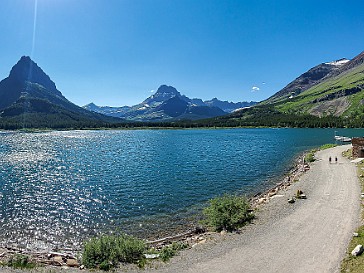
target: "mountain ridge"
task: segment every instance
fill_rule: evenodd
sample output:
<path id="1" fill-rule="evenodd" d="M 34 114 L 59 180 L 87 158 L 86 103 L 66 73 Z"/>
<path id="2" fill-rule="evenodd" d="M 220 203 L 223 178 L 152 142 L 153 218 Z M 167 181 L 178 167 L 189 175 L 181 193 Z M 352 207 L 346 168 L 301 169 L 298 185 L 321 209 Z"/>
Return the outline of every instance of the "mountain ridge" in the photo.
<path id="1" fill-rule="evenodd" d="M 221 101 L 216 98 L 206 101 L 196 98 L 191 99 L 186 96 L 181 94 L 175 87 L 162 84 L 154 94 L 150 96 L 141 103 L 131 106 L 114 107 L 106 106 L 98 106 L 93 103 L 90 103 L 82 107 L 88 110 L 116 117 L 124 118 L 127 120 L 140 121 L 173 120 L 192 119 L 192 120 L 209 118 L 227 114 L 241 108 L 253 106 L 257 102 L 240 102 L 236 103 L 225 101 Z M 173 103 L 175 103 L 175 107 L 180 109 L 178 111 L 179 115 L 174 114 L 171 109 Z M 181 108 L 182 103 L 183 105 L 183 112 Z M 186 102 L 184 104 L 180 101 Z"/>
<path id="2" fill-rule="evenodd" d="M 276 93 L 271 97 L 252 108 L 239 111 L 224 117 L 212 119 L 205 121 L 209 126 L 216 126 L 216 124 L 224 124 L 224 126 L 267 126 L 290 127 L 352 127 L 359 128 L 364 127 L 364 52 L 362 52 L 349 61 L 345 61 L 340 63 L 336 63 L 337 69 L 331 69 L 331 72 L 326 71 L 316 79 L 314 84 L 310 86 L 306 84 L 302 90 L 304 90 L 296 95 L 291 94 L 289 88 L 300 82 L 296 79 L 302 79 L 305 73 L 298 77 L 281 90 Z M 324 64 L 333 65 L 333 62 Z M 315 70 L 316 66 L 308 71 Z"/>
<path id="3" fill-rule="evenodd" d="M 343 116 L 347 118 L 352 118 L 356 115 L 361 115 L 364 109 L 364 51 L 338 69 L 333 71 L 327 75 L 315 85 L 306 90 L 291 100 L 284 101 L 274 106 L 279 110 L 288 113 L 306 113 L 321 117 L 327 115 L 331 115 L 339 117 Z"/>
<path id="4" fill-rule="evenodd" d="M 322 63 L 311 68 L 307 71 L 302 74 L 294 80 L 285 86 L 284 88 L 277 92 L 267 99 L 262 102 L 264 103 L 275 103 L 288 98 L 292 98 L 300 94 L 311 87 L 317 84 L 324 79 L 338 70 L 347 63 L 350 61 L 345 58 L 336 61 L 323 63 Z"/>

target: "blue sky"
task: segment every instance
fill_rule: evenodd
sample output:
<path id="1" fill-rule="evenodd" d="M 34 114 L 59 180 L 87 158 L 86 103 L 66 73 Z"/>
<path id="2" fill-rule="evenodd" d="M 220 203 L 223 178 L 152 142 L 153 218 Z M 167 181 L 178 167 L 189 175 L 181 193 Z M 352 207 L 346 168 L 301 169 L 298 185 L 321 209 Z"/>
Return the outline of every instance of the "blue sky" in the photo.
<path id="1" fill-rule="evenodd" d="M 79 105 L 93 102 L 99 105 L 121 106 L 140 103 L 162 84 L 172 85 L 185 95 L 205 99 L 216 97 L 223 100 L 236 101 L 251 100 L 260 101 L 274 94 L 299 75 L 317 64 L 342 58 L 352 58 L 364 50 L 364 1 L 340 0 L 288 0 L 284 1 L 242 0 L 238 1 L 199 0 L 2 0 L 0 12 L 0 79 L 7 77 L 12 66 L 24 55 L 30 56 L 55 82 L 59 90 L 71 101 Z"/>

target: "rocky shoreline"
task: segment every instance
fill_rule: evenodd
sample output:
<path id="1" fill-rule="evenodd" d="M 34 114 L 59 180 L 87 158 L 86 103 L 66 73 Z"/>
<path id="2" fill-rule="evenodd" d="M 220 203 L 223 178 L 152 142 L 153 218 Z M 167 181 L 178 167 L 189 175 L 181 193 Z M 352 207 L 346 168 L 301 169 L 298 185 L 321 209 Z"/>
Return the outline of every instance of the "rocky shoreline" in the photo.
<path id="1" fill-rule="evenodd" d="M 309 164 L 305 163 L 304 159 L 306 155 L 306 152 L 303 156 L 299 156 L 296 160 L 296 163 L 289 173 L 289 174 L 284 177 L 283 181 L 277 184 L 277 185 L 263 193 L 258 194 L 251 198 L 250 202 L 253 209 L 257 209 L 260 206 L 268 202 L 272 198 L 277 195 L 280 190 L 285 190 L 290 186 L 296 181 L 298 180 L 301 175 L 310 169 L 310 168 Z"/>
<path id="2" fill-rule="evenodd" d="M 35 251 L 26 249 L 22 249 L 10 246 L 0 246 L 0 265 L 5 264 L 9 259 L 15 255 L 23 255 L 29 257 L 29 261 L 47 266 L 67 268 L 77 268 L 82 269 L 84 268 L 79 261 L 79 254 L 80 250 L 66 249 L 51 251 Z M 289 187 L 305 172 L 310 169 L 309 165 L 304 162 L 305 155 L 296 158 L 294 166 L 286 176 L 284 176 L 283 180 L 271 188 L 262 193 L 258 193 L 249 200 L 253 210 L 255 210 L 267 203 L 273 198 L 277 197 L 280 190 L 285 190 Z M 154 240 L 147 240 L 147 244 L 157 249 L 161 249 L 175 242 L 179 242 L 187 244 L 191 248 L 204 243 L 210 238 L 216 234 L 215 232 L 208 232 L 204 227 L 197 226 L 185 232 L 184 232 Z M 226 233 L 224 230 L 222 234 Z"/>

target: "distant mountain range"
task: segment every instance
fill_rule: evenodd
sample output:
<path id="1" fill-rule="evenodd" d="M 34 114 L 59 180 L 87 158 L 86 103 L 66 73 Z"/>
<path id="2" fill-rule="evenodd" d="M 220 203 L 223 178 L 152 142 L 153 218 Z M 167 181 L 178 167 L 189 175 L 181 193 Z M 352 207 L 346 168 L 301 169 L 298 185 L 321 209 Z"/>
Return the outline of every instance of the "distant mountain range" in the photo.
<path id="1" fill-rule="evenodd" d="M 39 66 L 28 57 L 22 57 L 11 70 L 9 76 L 0 82 L 0 128 L 5 129 L 32 128 L 83 128 L 132 126 L 145 126 L 145 123 L 138 123 L 134 121 L 147 121 L 150 126 L 168 126 L 177 127 L 181 125 L 194 127 L 205 126 L 229 126 L 320 127 L 364 127 L 364 51 L 351 60 L 343 59 L 332 62 L 325 62 L 310 69 L 295 79 L 285 87 L 266 100 L 257 104 L 253 102 L 242 102 L 236 103 L 221 101 L 215 98 L 211 100 L 191 99 L 181 94 L 173 87 L 165 85 L 160 86 L 156 92 L 139 104 L 133 106 L 113 107 L 101 107 L 91 103 L 82 108 L 68 101 L 56 87 L 55 83 L 49 77 Z"/>
<path id="2" fill-rule="evenodd" d="M 155 93 L 139 104 L 132 106 L 115 107 L 105 106 L 98 106 L 93 103 L 88 104 L 82 107 L 88 110 L 110 116 L 122 118 L 134 121 L 150 121 L 185 120 L 197 120 L 225 115 L 237 110 L 255 105 L 258 102 L 240 102 L 236 103 L 225 101 L 221 101 L 216 98 L 206 101 L 196 98 L 191 99 L 177 91 L 173 86 L 161 85 Z"/>
<path id="3" fill-rule="evenodd" d="M 51 79 L 39 66 L 28 57 L 23 56 L 11 70 L 9 76 L 0 82 L 0 121 L 1 127 L 6 129 L 19 128 L 39 127 L 50 128 L 61 128 L 97 126 L 101 126 L 106 123 L 115 122 L 116 118 L 111 118 L 100 114 L 88 111 L 68 101 L 56 87 L 55 83 Z"/>
<path id="4" fill-rule="evenodd" d="M 93 104 L 89 104 L 84 108 L 77 106 L 65 98 L 48 75 L 29 57 L 23 56 L 12 68 L 8 77 L 0 82 L 0 128 L 7 129 L 30 128 L 80 128 L 109 127 L 113 124 L 125 124 L 129 121 L 153 121 L 160 122 L 165 121 L 194 120 L 214 117 L 224 115 L 237 108 L 249 106 L 256 103 L 239 103 L 223 102 L 216 99 L 204 102 L 199 99 L 190 99 L 182 95 L 174 88 L 170 86 L 163 85 L 151 96 L 138 105 L 121 107 L 99 107 Z"/>

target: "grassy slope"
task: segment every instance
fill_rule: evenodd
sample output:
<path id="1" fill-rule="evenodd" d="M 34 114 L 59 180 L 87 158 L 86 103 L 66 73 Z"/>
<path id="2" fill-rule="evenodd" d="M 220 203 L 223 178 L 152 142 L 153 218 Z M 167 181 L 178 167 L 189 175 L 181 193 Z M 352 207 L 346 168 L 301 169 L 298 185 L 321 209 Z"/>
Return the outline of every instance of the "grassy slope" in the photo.
<path id="1" fill-rule="evenodd" d="M 350 253 L 358 244 L 364 245 L 364 225 L 363 225 L 358 229 L 357 233 L 360 235 L 357 237 L 353 237 L 353 238 L 348 247 L 348 253 L 346 257 L 342 262 L 341 267 L 341 271 L 342 273 L 347 272 L 351 272 L 355 273 L 364 272 L 364 256 L 363 254 L 357 257 L 352 256 Z M 364 164 L 363 162 L 359 164 L 358 165 L 358 173 L 360 180 L 362 188 L 363 191 L 364 189 Z M 362 212 L 362 217 L 364 220 L 364 216 Z"/>
<path id="2" fill-rule="evenodd" d="M 364 85 L 364 63 L 354 69 L 341 74 L 335 77 L 322 82 L 305 91 L 296 97 L 287 101 L 280 103 L 275 106 L 277 110 L 287 113 L 305 113 L 314 106 L 316 105 L 311 102 L 318 99 L 330 94 L 340 91 L 353 88 L 359 85 Z M 350 115 L 354 112 L 363 107 L 360 102 L 364 99 L 364 91 L 348 96 L 350 102 L 350 106 L 343 115 Z"/>

